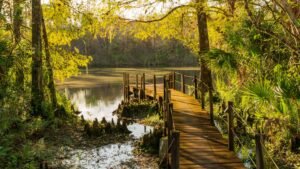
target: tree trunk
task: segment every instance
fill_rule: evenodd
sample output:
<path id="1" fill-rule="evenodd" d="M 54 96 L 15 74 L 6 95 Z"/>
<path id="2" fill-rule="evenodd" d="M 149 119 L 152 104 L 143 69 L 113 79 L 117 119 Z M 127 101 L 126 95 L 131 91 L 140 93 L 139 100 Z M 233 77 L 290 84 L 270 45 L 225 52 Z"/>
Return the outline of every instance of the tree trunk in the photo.
<path id="1" fill-rule="evenodd" d="M 14 45 L 16 46 L 20 43 L 21 39 L 21 33 L 22 15 L 22 10 L 23 10 L 22 6 L 23 0 L 13 0 L 13 27 L 14 41 Z M 22 67 L 23 66 L 22 62 L 22 58 L 17 60 L 19 60 L 19 62 L 16 72 L 16 83 L 20 88 L 22 91 L 24 88 L 24 75 Z M 21 56 L 17 56 L 15 57 L 19 57 Z"/>
<path id="2" fill-rule="evenodd" d="M 46 28 L 44 20 L 43 11 L 41 10 L 42 21 L 42 25 L 43 35 L 44 45 L 46 57 L 46 65 L 48 73 L 49 78 L 49 82 L 48 86 L 50 91 L 50 95 L 52 103 L 53 108 L 56 108 L 57 106 L 57 102 L 56 91 L 54 81 L 53 75 L 53 71 L 51 63 L 51 55 L 49 49 L 49 44 L 47 34 Z"/>
<path id="3" fill-rule="evenodd" d="M 208 31 L 207 24 L 207 16 L 203 6 L 206 5 L 207 1 L 205 0 L 196 0 L 197 4 L 198 2 L 197 13 L 198 28 L 199 34 L 199 45 L 200 65 L 200 76 L 201 84 L 200 82 L 201 92 L 201 98 L 204 102 L 204 96 L 207 91 L 208 91 L 209 87 L 212 87 L 212 83 L 211 72 L 207 65 L 207 64 L 204 58 L 204 54 L 208 52 L 210 50 L 209 41 Z"/>
<path id="4" fill-rule="evenodd" d="M 5 0 L 0 0 L 0 14 L 2 12 L 3 2 Z"/>
<path id="5" fill-rule="evenodd" d="M 41 13 L 36 11 L 41 11 L 41 1 L 39 0 L 32 0 L 32 46 L 33 50 L 32 61 L 32 90 L 31 88 L 32 96 L 31 101 L 32 111 L 32 115 L 41 115 L 43 114 L 42 110 L 42 103 L 44 100 L 43 91 L 42 80 L 43 82 L 42 71 L 42 53 L 41 32 Z"/>

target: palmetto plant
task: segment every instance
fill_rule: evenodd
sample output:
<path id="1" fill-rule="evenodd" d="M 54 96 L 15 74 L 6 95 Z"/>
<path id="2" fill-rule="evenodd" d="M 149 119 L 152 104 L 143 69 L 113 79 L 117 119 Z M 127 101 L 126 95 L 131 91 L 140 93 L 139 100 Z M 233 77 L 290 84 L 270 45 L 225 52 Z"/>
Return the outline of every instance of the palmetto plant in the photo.
<path id="1" fill-rule="evenodd" d="M 211 68 L 214 72 L 219 74 L 230 73 L 230 74 L 236 72 L 238 68 L 238 63 L 236 59 L 236 55 L 235 57 L 234 54 L 226 52 L 226 51 L 219 49 L 212 49 L 211 51 L 207 53 L 207 59 L 209 59 Z"/>

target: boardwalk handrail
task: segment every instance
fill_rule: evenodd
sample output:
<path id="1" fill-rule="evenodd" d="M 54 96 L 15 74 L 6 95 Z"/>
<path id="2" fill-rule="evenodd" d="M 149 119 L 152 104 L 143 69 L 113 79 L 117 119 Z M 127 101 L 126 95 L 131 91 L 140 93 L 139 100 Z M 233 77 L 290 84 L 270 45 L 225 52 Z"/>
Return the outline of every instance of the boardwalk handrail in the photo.
<path id="1" fill-rule="evenodd" d="M 248 153 L 248 158 L 249 158 L 253 166 L 257 168 L 263 169 L 265 168 L 264 163 L 267 161 L 264 156 L 264 152 L 268 157 L 269 159 L 276 169 L 280 169 L 279 168 L 275 161 L 271 156 L 269 153 L 262 140 L 262 134 L 259 132 L 255 131 L 251 128 L 250 127 L 250 131 L 252 135 L 255 135 L 256 159 L 254 160 Z M 233 120 L 234 119 L 229 120 L 231 118 L 227 117 L 227 121 L 223 118 L 222 117 L 218 119 L 221 119 L 228 127 L 228 133 L 233 133 L 232 134 L 228 134 L 229 138 L 228 137 L 229 143 L 227 144 L 234 146 L 234 139 L 232 138 L 236 138 L 236 139 L 241 146 L 245 146 L 241 140 L 240 136 L 237 134 L 234 128 L 233 124 Z M 242 122 L 242 125 L 247 126 L 247 122 L 244 120 L 233 106 L 233 102 L 228 101 L 228 107 L 227 107 L 223 110 L 222 111 L 228 115 L 226 116 L 232 116 L 233 119 L 234 115 L 238 117 L 239 122 Z M 246 129 L 245 132 L 247 133 Z"/>
<path id="2" fill-rule="evenodd" d="M 175 130 L 175 127 L 173 119 L 173 105 L 171 102 L 171 92 L 169 89 L 170 85 L 173 87 L 170 83 L 170 77 L 166 75 L 163 76 L 164 86 L 164 96 L 162 99 L 161 97 L 157 98 L 156 87 L 156 83 L 157 77 L 155 74 L 151 75 L 148 75 L 144 73 L 139 73 L 135 75 L 136 80 L 136 84 L 133 88 L 133 93 L 135 97 L 138 95 L 140 100 L 146 98 L 145 90 L 146 90 L 145 86 L 146 82 L 146 76 L 153 77 L 153 99 L 158 101 L 159 105 L 159 109 L 162 110 L 162 114 L 164 122 L 164 128 L 163 132 L 164 136 L 168 138 L 167 150 L 164 155 L 163 161 L 160 161 L 160 167 L 165 160 L 168 168 L 170 164 L 172 169 L 179 169 L 179 136 L 180 136 L 179 132 Z M 128 103 L 130 99 L 129 95 L 130 91 L 130 80 L 129 82 L 130 77 L 129 73 L 123 73 L 123 79 L 124 101 Z M 171 155 L 171 160 L 169 160 L 169 152 Z M 141 77 L 139 82 L 139 76 Z M 151 82 L 147 83 L 151 85 Z"/>
<path id="3" fill-rule="evenodd" d="M 180 84 L 180 91 L 185 93 L 185 77 L 192 77 L 194 81 L 195 94 L 194 92 L 195 99 L 198 99 L 196 90 L 198 90 L 205 85 L 198 85 L 199 81 L 196 75 L 194 77 L 181 74 L 177 72 L 173 72 L 163 76 L 163 97 L 159 97 L 156 93 L 156 83 L 157 77 L 155 74 L 147 75 L 144 73 L 136 75 L 137 79 L 138 79 L 136 83 L 137 90 L 141 91 L 140 94 L 144 95 L 141 99 L 146 99 L 145 92 L 145 86 L 146 82 L 145 77 L 153 77 L 153 80 L 148 83 L 153 83 L 153 99 L 158 100 L 159 105 L 159 109 L 161 110 L 164 122 L 164 128 L 163 132 L 164 136 L 168 138 L 167 148 L 163 158 L 166 162 L 168 168 L 170 164 L 174 168 L 179 168 L 179 132 L 175 130 L 175 127 L 173 119 L 173 105 L 171 102 L 171 89 L 178 90 L 175 83 Z M 240 119 L 243 124 L 247 125 L 247 122 L 242 118 L 234 107 L 232 102 L 228 102 L 228 106 L 224 105 L 225 108 L 221 110 L 227 114 L 228 120 L 221 118 L 228 128 L 228 148 L 230 151 L 234 151 L 234 141 L 235 139 L 243 146 L 242 140 L 234 129 L 234 123 L 233 123 L 235 116 L 239 116 Z M 249 159 L 253 165 L 259 168 L 263 169 L 265 160 L 263 154 L 265 153 L 277 169 L 278 166 L 268 152 L 265 146 L 263 145 L 261 133 L 258 133 L 254 131 L 250 131 L 256 135 L 255 136 L 256 149 L 257 155 L 255 160 L 248 154 Z M 214 120 L 212 94 L 212 88 L 209 88 L 209 109 L 210 119 L 211 125 L 214 125 Z M 129 75 L 124 73 L 124 101 L 129 100 Z M 162 159 L 159 164 L 161 165 L 165 163 Z M 139 75 L 141 75 L 141 80 L 139 86 Z M 177 75 L 180 75 L 180 80 L 178 79 Z M 169 154 L 171 154 L 171 160 L 168 159 L 170 158 Z M 201 100 L 204 98 L 201 96 Z M 249 129 L 253 130 L 252 128 Z"/>

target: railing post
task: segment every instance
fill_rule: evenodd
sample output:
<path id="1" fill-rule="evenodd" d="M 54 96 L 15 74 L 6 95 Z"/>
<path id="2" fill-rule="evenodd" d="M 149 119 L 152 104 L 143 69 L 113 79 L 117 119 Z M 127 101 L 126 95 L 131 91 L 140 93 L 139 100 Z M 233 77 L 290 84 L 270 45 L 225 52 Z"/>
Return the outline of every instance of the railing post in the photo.
<path id="1" fill-rule="evenodd" d="M 201 88 L 201 107 L 203 109 L 205 109 L 205 92 L 202 91 L 203 89 L 203 85 Z"/>
<path id="2" fill-rule="evenodd" d="M 140 80 L 141 78 L 140 83 L 140 88 L 142 91 L 143 87 L 143 75 L 141 75 L 141 76 Z"/>
<path id="3" fill-rule="evenodd" d="M 136 74 L 136 87 L 138 90 L 138 80 L 139 82 L 138 78 L 138 74 Z"/>
<path id="4" fill-rule="evenodd" d="M 166 97 L 166 76 L 163 76 L 163 98 L 165 101 Z"/>
<path id="5" fill-rule="evenodd" d="M 173 130 L 173 115 L 172 117 L 173 113 L 173 103 L 169 103 L 169 122 L 170 120 L 169 126 L 170 130 Z"/>
<path id="6" fill-rule="evenodd" d="M 172 134 L 172 138 L 174 139 L 173 148 L 172 146 L 171 161 L 171 168 L 174 169 L 179 169 L 179 165 L 180 149 L 179 151 L 180 147 L 180 132 L 178 131 L 173 131 Z"/>
<path id="7" fill-rule="evenodd" d="M 159 104 L 159 109 L 162 113 L 163 109 L 163 99 L 160 95 L 158 100 Z"/>
<path id="8" fill-rule="evenodd" d="M 256 133 L 255 135 L 256 151 L 256 165 L 257 169 L 264 169 L 264 159 L 263 157 L 262 142 L 261 143 L 262 138 L 261 133 Z"/>
<path id="9" fill-rule="evenodd" d="M 198 99 L 198 88 L 197 77 L 198 76 L 194 75 L 194 84 L 195 92 L 194 93 L 195 99 Z"/>
<path id="10" fill-rule="evenodd" d="M 164 130 L 164 135 L 167 136 L 168 136 L 169 132 L 168 134 L 168 116 L 169 108 L 169 104 L 168 100 L 164 100 L 164 106 L 163 115 L 164 127 L 165 125 Z"/>
<path id="11" fill-rule="evenodd" d="M 176 75 L 174 71 L 173 74 L 173 89 L 176 90 Z"/>
<path id="12" fill-rule="evenodd" d="M 234 151 L 234 142 L 233 127 L 233 102 L 229 101 L 228 104 L 228 148 L 230 151 Z"/>
<path id="13" fill-rule="evenodd" d="M 126 86 L 125 73 L 123 73 L 123 91 L 124 101 L 126 101 Z"/>
<path id="14" fill-rule="evenodd" d="M 172 111 L 173 105 L 172 103 L 168 103 L 167 119 L 167 125 L 168 139 L 168 143 L 170 146 L 171 142 L 171 132 L 173 128 L 172 115 Z"/>
<path id="15" fill-rule="evenodd" d="M 156 75 L 153 75 L 153 81 L 154 89 L 154 93 L 153 96 L 155 100 L 156 98 L 157 93 L 156 86 Z"/>
<path id="16" fill-rule="evenodd" d="M 143 73 L 143 89 L 145 93 L 145 73 Z"/>
<path id="17" fill-rule="evenodd" d="M 212 89 L 210 86 L 209 91 L 209 99 L 210 113 L 210 121 L 211 125 L 215 126 L 214 125 L 214 119 L 213 104 L 213 98 Z"/>
<path id="18" fill-rule="evenodd" d="M 129 103 L 130 97 L 129 98 L 130 87 L 130 76 L 128 72 L 127 75 L 127 99 Z"/>
<path id="19" fill-rule="evenodd" d="M 184 76 L 185 75 L 181 74 L 181 90 L 184 94 L 185 92 L 185 81 Z"/>

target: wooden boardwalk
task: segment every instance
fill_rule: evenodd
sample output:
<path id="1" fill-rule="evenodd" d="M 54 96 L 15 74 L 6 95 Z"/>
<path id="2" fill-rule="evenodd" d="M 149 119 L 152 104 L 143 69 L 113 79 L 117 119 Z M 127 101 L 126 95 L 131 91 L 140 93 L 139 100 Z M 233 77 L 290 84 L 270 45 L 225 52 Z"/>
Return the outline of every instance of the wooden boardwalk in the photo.
<path id="1" fill-rule="evenodd" d="M 187 95 L 175 90 L 171 90 L 171 101 L 173 104 L 173 118 L 175 125 L 175 129 L 180 131 L 180 169 L 243 169 L 245 168 L 241 160 L 232 152 L 228 150 L 227 141 L 226 139 L 222 138 L 222 136 L 219 132 L 216 127 L 210 125 L 209 115 L 207 111 L 201 109 L 201 105 L 194 97 Z M 157 85 L 157 97 L 163 96 L 163 85 Z M 146 88 L 146 94 L 153 95 L 153 86 L 148 85 Z"/>

